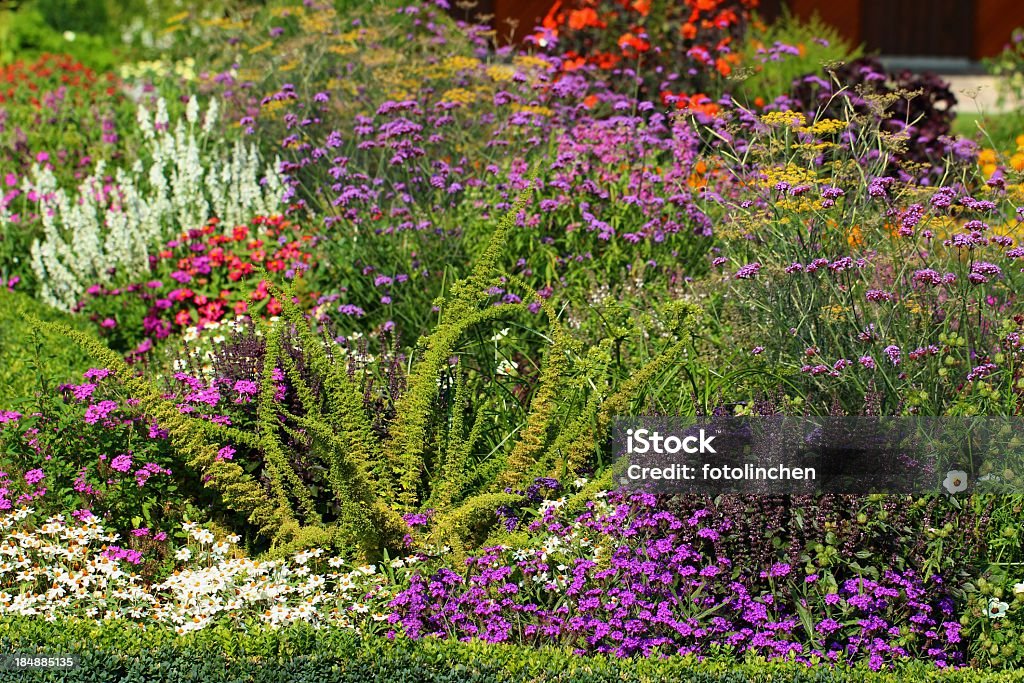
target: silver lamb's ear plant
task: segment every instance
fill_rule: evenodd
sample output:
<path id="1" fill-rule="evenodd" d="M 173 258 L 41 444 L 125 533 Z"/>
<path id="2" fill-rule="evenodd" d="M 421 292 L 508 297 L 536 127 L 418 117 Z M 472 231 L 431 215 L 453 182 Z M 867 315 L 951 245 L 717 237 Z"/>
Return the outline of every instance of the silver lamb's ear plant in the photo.
<path id="1" fill-rule="evenodd" d="M 522 500 L 515 490 L 542 476 L 573 476 L 602 445 L 614 415 L 626 410 L 636 390 L 677 357 L 691 340 L 691 329 L 700 309 L 680 304 L 675 343 L 607 398 L 600 389 L 575 414 L 561 411 L 565 380 L 581 350 L 558 319 L 557 310 L 517 277 L 506 275 L 506 280 L 538 303 L 548 319 L 550 343 L 522 433 L 501 459 L 474 470 L 471 455 L 484 427 L 479 417 L 467 428 L 464 413 L 470 409 L 470 394 L 462 370 L 457 380 L 451 421 L 437 419 L 438 379 L 465 334 L 475 326 L 525 315 L 524 304 L 490 306 L 488 290 L 500 273 L 498 262 L 517 214 L 526 208 L 529 192 L 520 195 L 509 213 L 502 219 L 470 275 L 454 284 L 437 327 L 415 345 L 421 355 L 411 368 L 407 391 L 398 399 L 395 418 L 383 443 L 374 437 L 371 417 L 364 407 L 362 389 L 348 374 L 346 362 L 331 355 L 327 341 L 313 330 L 289 287 L 270 283 L 267 289 L 282 305 L 282 317 L 274 322 L 258 322 L 266 342 L 255 434 L 181 414 L 172 403 L 97 340 L 64 327 L 36 323 L 69 336 L 112 370 L 132 396 L 140 399 L 139 409 L 170 431 L 173 442 L 194 474 L 219 490 L 229 508 L 245 513 L 258 532 L 272 540 L 274 554 L 316 544 L 355 546 L 368 561 L 401 551 L 414 533 L 401 514 L 427 509 L 435 510 L 433 532 L 419 541 L 446 545 L 461 554 L 483 539 L 496 522 L 495 508 Z M 335 519 L 327 522 L 288 452 L 283 435 L 303 442 L 323 469 Z M 217 460 L 218 441 L 242 444 L 263 454 L 265 484 L 232 462 Z M 294 400 L 290 405 L 278 402 L 276 379 L 283 374 Z M 302 357 L 302 371 L 283 338 L 297 339 Z M 440 423 L 448 425 L 445 438 L 438 433 Z"/>

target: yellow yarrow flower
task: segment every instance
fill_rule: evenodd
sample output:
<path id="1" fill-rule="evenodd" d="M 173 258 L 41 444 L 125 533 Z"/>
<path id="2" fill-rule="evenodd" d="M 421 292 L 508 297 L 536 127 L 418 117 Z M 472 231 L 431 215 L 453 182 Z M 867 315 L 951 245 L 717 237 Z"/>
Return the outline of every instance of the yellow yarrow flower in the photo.
<path id="1" fill-rule="evenodd" d="M 477 68 L 480 64 L 478 59 L 460 56 L 456 55 L 445 59 L 441 64 L 444 69 L 452 73 L 460 71 L 468 70 Z"/>
<path id="2" fill-rule="evenodd" d="M 469 90 L 462 88 L 454 88 L 444 92 L 440 100 L 442 102 L 448 102 L 464 104 L 470 104 L 476 101 L 476 94 Z"/>
<path id="3" fill-rule="evenodd" d="M 513 111 L 520 112 L 525 112 L 545 116 L 549 116 L 553 114 L 553 111 L 548 107 L 533 105 L 524 105 L 513 103 L 512 106 Z"/>
<path id="4" fill-rule="evenodd" d="M 497 82 L 505 82 L 511 80 L 515 74 L 515 70 L 512 66 L 506 65 L 492 65 L 486 70 L 487 75 L 493 80 Z"/>
<path id="5" fill-rule="evenodd" d="M 546 69 L 550 67 L 550 63 L 543 58 L 533 55 L 521 55 L 514 58 L 513 62 L 517 66 L 525 68 L 533 68 Z"/>
<path id="6" fill-rule="evenodd" d="M 770 112 L 761 116 L 761 121 L 767 125 L 773 127 L 785 126 L 792 127 L 798 127 L 805 126 L 806 122 L 806 117 L 801 113 L 788 110 L 777 112 Z"/>
<path id="7" fill-rule="evenodd" d="M 833 119 L 825 119 L 815 122 L 809 126 L 798 127 L 797 131 L 816 135 L 832 135 L 846 129 L 849 125 L 844 121 Z"/>

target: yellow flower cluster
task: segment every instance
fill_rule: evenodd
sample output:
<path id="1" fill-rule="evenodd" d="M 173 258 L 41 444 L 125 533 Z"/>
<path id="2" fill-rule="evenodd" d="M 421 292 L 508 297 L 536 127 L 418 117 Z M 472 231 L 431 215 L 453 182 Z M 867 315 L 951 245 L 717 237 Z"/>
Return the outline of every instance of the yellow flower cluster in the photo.
<path id="1" fill-rule="evenodd" d="M 806 133 L 818 136 L 833 135 L 846 129 L 849 125 L 844 121 L 833 119 L 822 119 L 813 123 L 809 126 L 802 126 L 795 129 L 799 132 Z"/>
<path id="2" fill-rule="evenodd" d="M 460 56 L 456 55 L 445 59 L 441 63 L 442 68 L 449 73 L 455 73 L 460 71 L 464 71 L 476 69 L 480 65 L 480 61 L 474 58 Z"/>
<path id="3" fill-rule="evenodd" d="M 272 7 L 270 14 L 275 18 L 283 18 L 291 16 L 300 17 L 305 16 L 305 7 L 301 5 L 289 5 L 289 6 Z"/>
<path id="4" fill-rule="evenodd" d="M 551 67 L 550 63 L 542 57 L 534 55 L 519 55 L 514 58 L 513 63 L 517 66 L 523 68 L 547 69 Z"/>
<path id="5" fill-rule="evenodd" d="M 819 311 L 819 315 L 820 319 L 827 323 L 833 324 L 846 320 L 852 309 L 848 306 L 840 304 L 835 304 L 822 307 Z"/>
<path id="6" fill-rule="evenodd" d="M 201 25 L 208 28 L 215 28 L 232 31 L 242 30 L 248 27 L 244 22 L 236 22 L 224 17 L 218 17 L 201 21 Z M 173 26 L 172 28 L 180 28 L 180 26 Z"/>
<path id="7" fill-rule="evenodd" d="M 515 73 L 515 68 L 508 65 L 492 65 L 486 69 L 487 75 L 493 80 L 497 82 L 505 82 L 511 80 Z"/>
<path id="8" fill-rule="evenodd" d="M 336 11 L 330 7 L 324 7 L 315 13 L 310 15 L 304 15 L 300 17 L 300 26 L 304 32 L 312 34 L 329 34 L 333 32 L 335 21 Z"/>
<path id="9" fill-rule="evenodd" d="M 772 187 L 781 182 L 787 183 L 791 187 L 807 184 L 811 184 L 816 181 L 816 177 L 813 171 L 790 162 L 785 166 L 779 166 L 767 167 L 764 171 L 764 178 L 763 185 L 767 187 Z"/>
<path id="10" fill-rule="evenodd" d="M 806 118 L 804 114 L 788 110 L 776 112 L 770 112 L 761 116 L 761 121 L 771 127 L 779 127 L 783 126 L 794 127 L 802 127 L 806 125 Z"/>
<path id="11" fill-rule="evenodd" d="M 463 88 L 456 88 L 445 91 L 439 100 L 443 102 L 465 104 L 471 104 L 476 101 L 476 95 L 473 91 Z"/>
<path id="12" fill-rule="evenodd" d="M 172 63 L 167 63 L 161 60 L 145 61 L 122 65 L 118 69 L 118 75 L 124 80 L 134 80 L 139 78 L 156 76 L 163 77 L 176 77 L 190 82 L 196 80 L 195 63 L 193 58 L 189 57 Z"/>
<path id="13" fill-rule="evenodd" d="M 380 38 L 380 34 L 378 30 L 372 27 L 357 29 L 340 34 L 337 38 L 341 41 L 354 43 L 375 41 Z"/>
<path id="14" fill-rule="evenodd" d="M 249 54 L 256 54 L 264 51 L 268 49 L 273 46 L 273 40 L 267 40 L 248 49 Z"/>
<path id="15" fill-rule="evenodd" d="M 512 110 L 516 112 L 525 112 L 543 116 L 549 116 L 553 114 L 553 111 L 548 107 L 533 105 L 524 105 L 513 103 L 511 106 Z"/>

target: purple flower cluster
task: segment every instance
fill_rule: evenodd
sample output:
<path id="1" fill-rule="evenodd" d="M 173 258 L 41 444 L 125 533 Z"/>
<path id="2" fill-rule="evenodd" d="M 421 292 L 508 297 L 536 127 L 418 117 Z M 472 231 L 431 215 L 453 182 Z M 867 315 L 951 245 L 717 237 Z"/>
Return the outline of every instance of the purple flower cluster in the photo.
<path id="1" fill-rule="evenodd" d="M 874 669 L 901 657 L 924 657 L 941 666 L 962 662 L 959 624 L 953 618 L 953 603 L 940 580 L 925 581 L 912 571 L 884 571 L 878 579 L 852 578 L 836 583 L 818 574 L 805 575 L 788 563 L 777 561 L 762 571 L 734 563 L 725 555 L 722 544 L 733 526 L 726 518 L 713 523 L 709 510 L 698 510 L 688 518 L 666 511 L 652 494 L 614 492 L 571 519 L 560 519 L 553 505 L 531 528 L 540 545 L 530 550 L 492 547 L 466 560 L 464 574 L 445 567 L 412 576 L 409 586 L 393 599 L 390 621 L 413 638 L 432 636 L 465 640 L 563 645 L 583 654 L 602 653 L 623 657 L 674 654 L 708 655 L 723 650 L 775 658 L 867 659 Z"/>

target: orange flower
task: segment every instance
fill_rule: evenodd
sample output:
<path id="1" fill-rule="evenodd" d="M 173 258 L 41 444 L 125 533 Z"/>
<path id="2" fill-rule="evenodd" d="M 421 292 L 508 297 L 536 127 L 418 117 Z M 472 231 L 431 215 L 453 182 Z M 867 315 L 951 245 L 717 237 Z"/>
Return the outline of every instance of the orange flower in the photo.
<path id="1" fill-rule="evenodd" d="M 632 8 L 643 16 L 647 16 L 649 12 L 650 8 L 650 0 L 635 0 L 632 5 Z"/>
<path id="2" fill-rule="evenodd" d="M 855 247 L 863 246 L 864 242 L 862 232 L 859 225 L 853 225 L 850 230 L 847 236 L 848 246 Z"/>
<path id="3" fill-rule="evenodd" d="M 638 52 L 646 52 L 650 47 L 649 42 L 637 36 L 630 32 L 627 32 L 618 39 L 619 48 L 625 51 L 628 46 Z"/>
<path id="4" fill-rule="evenodd" d="M 697 32 L 697 28 L 694 24 L 687 22 L 682 25 L 680 29 L 681 34 L 684 39 L 691 40 L 695 38 Z"/>
<path id="5" fill-rule="evenodd" d="M 557 31 L 558 27 L 562 24 L 562 16 L 559 12 L 561 5 L 561 0 L 556 0 L 545 17 L 542 19 L 542 27 L 551 31 Z"/>
<path id="6" fill-rule="evenodd" d="M 592 109 L 595 104 L 597 103 L 598 99 L 597 95 L 592 94 L 583 99 L 583 105 L 588 109 Z"/>
<path id="7" fill-rule="evenodd" d="M 675 105 L 675 109 L 687 110 L 697 113 L 702 113 L 708 116 L 714 116 L 720 111 L 720 107 L 715 103 L 706 95 L 702 93 L 696 93 L 689 96 L 682 94 L 675 94 L 668 91 L 661 91 L 661 99 L 664 104 L 668 105 L 668 99 L 673 96 L 676 98 Z"/>
<path id="8" fill-rule="evenodd" d="M 583 66 L 587 62 L 581 55 L 576 57 L 568 58 L 563 64 L 562 69 L 567 72 L 575 71 Z"/>
<path id="9" fill-rule="evenodd" d="M 707 165 L 703 160 L 699 160 L 694 167 L 694 171 L 687 180 L 687 184 L 692 188 L 696 189 L 707 186 L 708 182 L 706 175 L 707 173 Z"/>
<path id="10" fill-rule="evenodd" d="M 720 75 L 725 76 L 731 75 L 732 68 L 726 60 L 722 58 L 718 58 L 716 61 L 716 69 Z"/>
<path id="11" fill-rule="evenodd" d="M 592 8 L 587 7 L 579 10 L 574 10 L 569 13 L 568 26 L 574 30 L 580 30 L 589 27 L 594 27 L 603 28 L 604 24 L 600 22 L 596 11 Z"/>
<path id="12" fill-rule="evenodd" d="M 1024 171 L 1024 153 L 1018 152 L 1011 156 L 1010 160 L 1010 164 L 1015 171 L 1019 172 Z"/>

